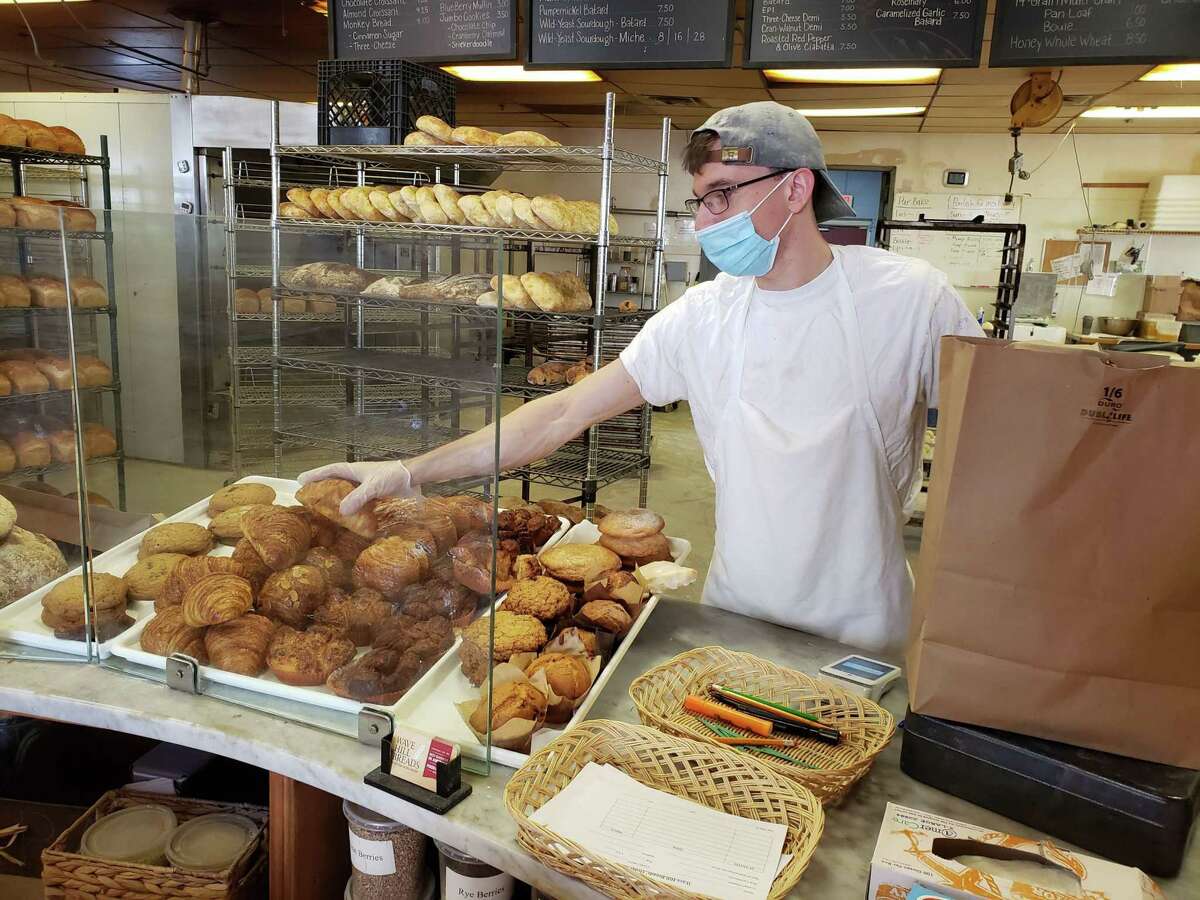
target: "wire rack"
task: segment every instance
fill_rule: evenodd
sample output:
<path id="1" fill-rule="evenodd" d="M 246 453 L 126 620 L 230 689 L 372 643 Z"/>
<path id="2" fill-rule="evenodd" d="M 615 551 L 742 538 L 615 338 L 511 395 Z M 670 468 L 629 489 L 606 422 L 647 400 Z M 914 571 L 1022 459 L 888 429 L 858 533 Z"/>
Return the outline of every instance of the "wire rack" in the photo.
<path id="1" fill-rule="evenodd" d="M 22 169 L 22 180 L 27 181 L 76 181 L 87 182 L 86 170 L 81 166 L 64 165 L 56 168 L 33 165 L 24 165 Z M 13 173 L 11 163 L 5 162 L 0 162 L 0 177 L 12 178 Z"/>
<path id="2" fill-rule="evenodd" d="M 357 166 L 351 163 L 341 165 L 292 159 L 282 161 L 280 167 L 281 189 L 321 187 L 334 188 L 345 188 L 357 186 L 358 182 Z M 255 187 L 269 189 L 273 187 L 270 161 L 257 160 L 238 160 L 235 165 L 232 183 L 233 187 Z M 379 166 L 371 169 L 368 184 L 422 185 L 429 182 L 428 174 L 419 171 L 392 169 Z"/>
<path id="3" fill-rule="evenodd" d="M 58 165 L 93 166 L 108 167 L 108 159 L 103 156 L 93 156 L 10 146 L 0 146 L 0 159 L 13 160 L 19 161 L 23 164 L 44 165 Z"/>
<path id="4" fill-rule="evenodd" d="M 504 471 L 502 478 L 520 479 L 549 486 L 568 488 L 577 487 L 588 478 L 588 450 L 585 444 L 564 447 L 545 458 L 528 466 Z M 637 475 L 643 467 L 649 467 L 649 458 L 639 453 L 624 452 L 602 447 L 597 456 L 594 476 L 597 488 Z"/>
<path id="5" fill-rule="evenodd" d="M 17 468 L 0 477 L 0 480 L 9 481 L 20 477 L 25 478 L 32 478 L 60 471 L 75 469 L 75 461 L 69 462 L 55 462 L 43 467 L 31 467 Z M 116 461 L 122 458 L 120 454 L 115 454 L 99 457 L 91 457 L 85 460 L 85 465 L 89 467 Z"/>
<path id="6" fill-rule="evenodd" d="M 0 316 L 48 316 L 66 317 L 67 307 L 5 307 L 0 309 Z M 82 308 L 73 305 L 69 310 L 73 316 L 89 315 L 107 315 L 110 311 L 109 307 L 92 307 Z"/>
<path id="7" fill-rule="evenodd" d="M 71 399 L 72 390 L 68 389 L 62 390 L 53 390 L 30 394 L 12 394 L 0 397 L 0 406 L 7 406 L 35 402 L 51 402 Z M 120 384 L 114 383 L 109 385 L 79 388 L 77 392 L 81 395 L 112 393 L 120 390 Z"/>
<path id="8" fill-rule="evenodd" d="M 324 161 L 333 165 L 363 162 L 370 168 L 381 166 L 420 169 L 458 165 L 473 169 L 530 172 L 600 173 L 605 166 L 604 148 L 585 146 L 533 147 L 455 146 L 408 147 L 404 146 L 341 145 L 315 146 L 285 145 L 277 147 L 277 152 L 284 156 Z M 666 170 L 661 161 L 619 149 L 611 151 L 611 172 L 660 174 Z"/>
<path id="9" fill-rule="evenodd" d="M 61 230 L 56 228 L 48 229 L 14 228 L 13 227 L 0 229 L 0 237 L 43 239 L 58 241 L 62 239 L 69 240 L 104 240 L 107 236 L 106 232 L 95 230 Z"/>
<path id="10" fill-rule="evenodd" d="M 426 452 L 465 435 L 466 431 L 450 427 L 424 416 L 407 413 L 382 413 L 371 415 L 360 415 L 329 418 L 314 422 L 287 424 L 276 433 L 281 441 L 336 450 L 351 449 L 361 454 L 388 457 L 407 456 Z"/>

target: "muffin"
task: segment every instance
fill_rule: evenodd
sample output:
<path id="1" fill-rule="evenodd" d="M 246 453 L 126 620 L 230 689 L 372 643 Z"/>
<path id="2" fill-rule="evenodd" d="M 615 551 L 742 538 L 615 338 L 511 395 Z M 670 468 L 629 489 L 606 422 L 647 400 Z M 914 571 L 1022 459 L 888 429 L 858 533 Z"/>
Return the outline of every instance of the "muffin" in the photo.
<path id="1" fill-rule="evenodd" d="M 516 581 L 510 589 L 503 607 L 513 613 L 532 615 L 543 621 L 552 621 L 569 613 L 572 605 L 572 595 L 564 584 L 552 578 L 544 576 L 538 576 L 533 578 Z"/>
<path id="2" fill-rule="evenodd" d="M 583 604 L 578 613 L 578 618 L 586 623 L 595 627 L 618 635 L 623 634 L 632 626 L 632 618 L 624 606 L 620 602 L 609 600 L 593 600 Z"/>
<path id="3" fill-rule="evenodd" d="M 514 613 L 500 608 L 492 614 L 495 620 L 492 658 L 497 663 L 506 662 L 518 653 L 537 652 L 547 643 L 547 633 L 541 621 L 533 616 Z M 463 673 L 473 685 L 478 686 L 486 679 L 489 669 L 488 647 L 489 635 L 489 618 L 485 617 L 479 619 L 463 630 L 459 653 Z"/>
<path id="4" fill-rule="evenodd" d="M 521 681 L 505 683 L 496 688 L 493 694 L 492 705 L 491 727 L 493 731 L 498 729 L 513 719 L 524 719 L 536 722 L 544 716 L 547 700 L 544 694 L 528 682 Z M 470 725 L 477 732 L 482 734 L 488 730 L 487 714 L 488 708 L 486 703 L 480 703 L 470 718 Z"/>

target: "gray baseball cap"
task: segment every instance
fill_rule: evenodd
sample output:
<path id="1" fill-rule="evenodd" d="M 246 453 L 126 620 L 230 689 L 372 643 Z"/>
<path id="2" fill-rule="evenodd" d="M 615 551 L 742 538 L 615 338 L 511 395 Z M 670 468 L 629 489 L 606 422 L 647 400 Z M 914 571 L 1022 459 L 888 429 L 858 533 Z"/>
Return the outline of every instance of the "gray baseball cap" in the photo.
<path id="1" fill-rule="evenodd" d="M 817 177 L 812 202 L 817 222 L 855 217 L 855 213 L 828 175 L 820 141 L 810 122 L 798 111 L 775 101 L 758 101 L 724 109 L 714 114 L 691 134 L 707 131 L 716 132 L 722 147 L 712 152 L 710 161 L 733 165 L 748 165 L 787 170 L 810 168 Z"/>

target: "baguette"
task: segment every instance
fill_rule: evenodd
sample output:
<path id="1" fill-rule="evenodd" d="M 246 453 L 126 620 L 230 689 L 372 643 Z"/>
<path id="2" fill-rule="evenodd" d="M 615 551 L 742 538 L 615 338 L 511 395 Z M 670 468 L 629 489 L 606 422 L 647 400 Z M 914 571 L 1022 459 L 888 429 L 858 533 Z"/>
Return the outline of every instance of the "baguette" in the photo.
<path id="1" fill-rule="evenodd" d="M 401 222 L 410 222 L 410 217 L 396 209 L 390 199 L 391 191 L 382 188 L 369 189 L 368 199 L 378 212 L 390 221 Z"/>
<path id="2" fill-rule="evenodd" d="M 309 197 L 321 216 L 325 218 L 334 219 L 338 217 L 336 211 L 328 204 L 327 198 L 330 190 L 323 188 L 314 188 L 309 191 Z"/>
<path id="3" fill-rule="evenodd" d="M 495 228 L 502 227 L 503 224 L 499 218 L 488 212 L 480 196 L 471 194 L 460 197 L 458 204 L 467 221 L 472 224 L 484 227 Z"/>
<path id="4" fill-rule="evenodd" d="M 292 188 L 286 191 L 287 200 L 308 212 L 309 217 L 320 217 L 320 211 L 310 196 L 309 190 L 302 188 Z"/>
<path id="5" fill-rule="evenodd" d="M 538 132 L 522 130 L 501 134 L 496 141 L 497 146 L 518 147 L 557 147 L 563 145 Z"/>
<path id="6" fill-rule="evenodd" d="M 451 224 L 466 224 L 466 217 L 459 205 L 460 194 L 453 188 L 444 184 L 437 184 L 433 186 L 434 194 L 443 212 Z"/>
<path id="7" fill-rule="evenodd" d="M 427 224 L 440 225 L 449 224 L 449 218 L 443 210 L 432 187 L 428 186 L 423 186 L 416 189 L 416 196 L 420 211 L 420 221 Z"/>
<path id="8" fill-rule="evenodd" d="M 494 146 L 500 137 L 498 133 L 472 126 L 460 126 L 453 129 L 449 139 L 456 143 L 473 146 Z"/>
<path id="9" fill-rule="evenodd" d="M 448 143 L 452 141 L 453 128 L 440 118 L 430 115 L 423 115 L 418 118 L 414 124 L 419 131 L 427 134 L 440 141 Z"/>

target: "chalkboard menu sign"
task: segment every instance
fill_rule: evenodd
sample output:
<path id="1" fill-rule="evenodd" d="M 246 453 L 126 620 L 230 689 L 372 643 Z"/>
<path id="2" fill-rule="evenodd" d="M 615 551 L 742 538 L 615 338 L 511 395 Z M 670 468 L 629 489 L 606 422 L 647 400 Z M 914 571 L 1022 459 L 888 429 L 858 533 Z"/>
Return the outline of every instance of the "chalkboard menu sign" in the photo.
<path id="1" fill-rule="evenodd" d="M 1029 0 L 997 0 L 989 63 L 990 67 L 1024 67 L 1032 65 L 1111 64 L 1151 63 L 1192 60 L 1200 56 L 1200 0 Z"/>
<path id="2" fill-rule="evenodd" d="M 733 0 L 557 0 L 530 0 L 529 18 L 528 61 L 529 67 L 616 68 L 679 68 L 727 67 L 731 64 Z"/>
<path id="3" fill-rule="evenodd" d="M 762 68 L 921 65 L 940 67 L 977 67 L 979 60 L 987 0 L 748 0 L 745 66 Z"/>
<path id="4" fill-rule="evenodd" d="M 331 0 L 329 14 L 333 57 L 344 60 L 401 59 L 416 61 L 473 61 L 517 58 L 517 0 L 335 0 Z"/>

